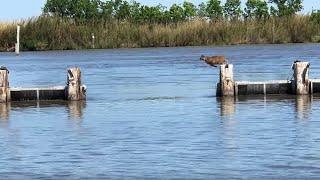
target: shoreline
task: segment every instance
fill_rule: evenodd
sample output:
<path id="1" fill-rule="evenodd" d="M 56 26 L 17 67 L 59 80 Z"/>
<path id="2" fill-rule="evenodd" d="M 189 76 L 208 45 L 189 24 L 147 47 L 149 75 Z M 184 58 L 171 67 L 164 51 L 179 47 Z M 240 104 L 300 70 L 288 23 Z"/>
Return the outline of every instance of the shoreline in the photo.
<path id="1" fill-rule="evenodd" d="M 116 22 L 118 21 L 77 24 L 71 20 L 63 20 L 53 17 L 40 17 L 36 19 L 27 20 L 21 25 L 20 40 L 20 51 L 74 50 L 103 49 L 142 48 L 169 47 L 204 46 L 220 46 L 241 45 L 303 43 L 320 43 L 320 25 L 311 21 L 309 16 L 296 16 L 288 18 L 273 18 L 267 19 L 263 22 L 255 20 L 246 20 L 228 21 L 224 20 L 211 22 L 199 19 L 167 24 L 139 24 L 126 21 Z M 0 27 L 0 52 L 13 51 L 16 42 L 17 26 L 10 24 L 5 26 Z"/>
<path id="2" fill-rule="evenodd" d="M 320 45 L 320 43 L 318 42 L 303 42 L 301 43 L 273 43 L 275 44 L 269 43 L 251 43 L 229 44 L 210 45 L 182 46 L 173 46 L 169 47 L 165 46 L 149 47 L 131 47 L 111 48 L 99 48 L 91 49 L 93 48 L 73 49 L 64 49 L 66 50 L 60 49 L 55 49 L 49 50 L 51 49 L 45 50 L 20 50 L 20 52 L 48 52 L 71 51 L 94 51 L 113 50 L 130 50 L 149 49 L 163 49 L 169 48 L 167 49 L 176 48 L 206 48 L 204 47 L 211 48 L 227 47 L 244 46 L 275 46 L 294 45 Z M 16 53 L 13 51 L 1 51 L 0 49 L 0 53 Z"/>

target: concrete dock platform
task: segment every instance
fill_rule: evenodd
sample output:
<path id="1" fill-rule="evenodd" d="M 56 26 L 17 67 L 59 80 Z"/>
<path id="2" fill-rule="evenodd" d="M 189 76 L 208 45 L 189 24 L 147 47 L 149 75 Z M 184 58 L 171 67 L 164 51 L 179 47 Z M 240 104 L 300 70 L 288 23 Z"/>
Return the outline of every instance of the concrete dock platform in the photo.
<path id="1" fill-rule="evenodd" d="M 20 87 L 9 87 L 9 72 L 5 67 L 0 70 L 0 102 L 4 103 L 12 101 L 40 101 L 57 100 L 61 100 L 78 101 L 86 99 L 86 86 L 81 84 L 81 70 L 78 68 L 72 68 L 68 69 L 67 82 L 67 86 L 38 87 L 30 88 Z"/>
<path id="2" fill-rule="evenodd" d="M 259 82 L 239 81 L 235 82 L 235 94 L 240 95 L 256 95 L 279 94 L 290 94 L 290 93 L 292 90 L 291 86 L 291 82 L 286 80 L 275 80 L 271 81 Z"/>
<path id="3" fill-rule="evenodd" d="M 310 62 L 295 61 L 292 66 L 293 74 L 293 80 L 280 80 L 260 81 L 256 82 L 248 81 L 235 81 L 233 75 L 233 65 L 229 64 L 225 64 L 220 66 L 220 81 L 217 85 L 217 96 L 238 96 L 261 95 L 293 94 L 298 95 L 306 95 L 320 93 L 320 79 L 309 79 Z"/>
<path id="4" fill-rule="evenodd" d="M 53 87 L 31 88 L 10 88 L 11 100 L 12 101 L 21 101 L 40 100 L 65 100 L 67 99 L 66 94 L 66 87 L 62 86 L 55 86 L 57 87 Z"/>

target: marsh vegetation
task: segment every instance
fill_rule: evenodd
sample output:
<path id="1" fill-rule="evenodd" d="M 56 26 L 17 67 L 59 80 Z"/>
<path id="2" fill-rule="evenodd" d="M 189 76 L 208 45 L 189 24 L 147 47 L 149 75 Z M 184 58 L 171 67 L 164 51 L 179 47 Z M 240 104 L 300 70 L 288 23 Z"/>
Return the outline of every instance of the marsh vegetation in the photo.
<path id="1" fill-rule="evenodd" d="M 187 1 L 182 4 L 174 4 L 168 8 L 161 5 L 155 6 L 146 6 L 134 1 L 130 2 L 119 0 L 108 1 L 94 0 L 47 0 L 41 16 L 28 19 L 13 23 L 0 23 L 0 51 L 6 51 L 14 47 L 15 39 L 16 23 L 21 24 L 21 45 L 23 50 L 51 50 L 84 49 L 92 48 L 92 35 L 95 35 L 94 48 L 121 48 L 144 47 L 164 47 L 187 46 L 215 45 L 270 43 L 297 43 L 320 42 L 320 11 L 314 11 L 309 14 L 297 14 L 303 7 L 301 0 L 270 1 L 269 5 L 265 0 L 248 0 L 245 8 L 241 8 L 241 0 L 227 0 L 224 5 L 218 0 L 210 0 L 197 6 Z"/>

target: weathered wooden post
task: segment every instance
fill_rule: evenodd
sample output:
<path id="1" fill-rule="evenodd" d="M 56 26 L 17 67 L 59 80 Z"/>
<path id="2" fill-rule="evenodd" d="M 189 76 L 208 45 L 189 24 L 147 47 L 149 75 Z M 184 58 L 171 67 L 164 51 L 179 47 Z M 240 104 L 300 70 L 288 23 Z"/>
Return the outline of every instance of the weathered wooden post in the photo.
<path id="1" fill-rule="evenodd" d="M 15 45 L 15 51 L 16 55 L 19 55 L 20 53 L 20 27 L 18 24 L 17 29 L 17 41 Z"/>
<path id="2" fill-rule="evenodd" d="M 307 95 L 310 93 L 310 89 L 309 70 L 310 64 L 309 62 L 305 62 L 295 61 L 292 67 L 294 72 L 292 84 L 292 88 L 293 94 L 300 95 Z"/>
<path id="3" fill-rule="evenodd" d="M 2 66 L 0 69 L 0 103 L 5 103 L 10 101 L 10 97 L 9 80 L 9 72 L 6 68 Z"/>
<path id="4" fill-rule="evenodd" d="M 85 100 L 86 98 L 86 87 L 81 84 L 81 72 L 80 68 L 70 68 L 69 70 L 68 68 L 67 85 L 67 99 L 73 101 Z"/>
<path id="5" fill-rule="evenodd" d="M 235 95 L 234 88 L 234 84 L 233 69 L 233 65 L 231 64 L 222 64 L 224 65 L 220 65 L 220 80 L 217 91 L 217 96 L 233 96 Z"/>

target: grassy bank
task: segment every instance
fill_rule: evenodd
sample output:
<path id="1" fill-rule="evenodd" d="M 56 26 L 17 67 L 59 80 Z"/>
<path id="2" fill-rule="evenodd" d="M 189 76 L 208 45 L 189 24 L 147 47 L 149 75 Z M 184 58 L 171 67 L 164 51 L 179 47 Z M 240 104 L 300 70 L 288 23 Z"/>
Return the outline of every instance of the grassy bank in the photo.
<path id="1" fill-rule="evenodd" d="M 223 21 L 208 22 L 204 20 L 194 20 L 176 23 L 166 24 L 141 24 L 131 23 L 124 21 L 120 22 L 114 21 L 108 22 L 88 23 L 82 24 L 76 23 L 71 20 L 63 20 L 58 18 L 48 17 L 41 17 L 20 22 L 21 26 L 21 45 L 23 50 L 52 50 L 87 49 L 92 48 L 92 43 L 91 34 L 94 33 L 96 38 L 95 43 L 95 48 L 121 48 L 144 47 L 164 47 L 187 46 L 214 45 L 245 44 L 268 43 L 297 43 L 320 42 L 320 24 L 312 22 L 309 16 L 293 16 L 282 18 L 270 18 L 264 21 L 250 20 L 245 21 L 241 20 L 231 22 L 223 20 Z M 0 23 L 0 51 L 5 51 L 14 46 L 16 35 L 16 24 L 12 23 Z"/>

